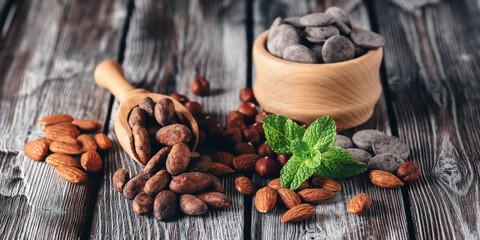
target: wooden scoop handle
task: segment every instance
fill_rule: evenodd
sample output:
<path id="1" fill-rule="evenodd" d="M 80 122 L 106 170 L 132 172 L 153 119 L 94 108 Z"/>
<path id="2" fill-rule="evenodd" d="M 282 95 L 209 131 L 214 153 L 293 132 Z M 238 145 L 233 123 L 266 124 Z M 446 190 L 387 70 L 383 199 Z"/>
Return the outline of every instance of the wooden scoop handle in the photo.
<path id="1" fill-rule="evenodd" d="M 135 89 L 128 81 L 125 77 L 121 64 L 114 60 L 105 60 L 96 67 L 94 74 L 94 78 L 97 85 L 101 87 L 110 91 L 120 102 L 120 103 L 124 101 L 127 97 L 133 93 L 148 92 L 147 90 L 141 89 Z"/>

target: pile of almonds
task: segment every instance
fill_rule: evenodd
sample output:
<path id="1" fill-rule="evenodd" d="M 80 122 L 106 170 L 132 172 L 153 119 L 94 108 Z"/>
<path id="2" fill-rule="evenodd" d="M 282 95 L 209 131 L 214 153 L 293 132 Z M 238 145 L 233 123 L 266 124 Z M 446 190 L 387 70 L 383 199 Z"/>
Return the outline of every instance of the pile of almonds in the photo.
<path id="1" fill-rule="evenodd" d="M 24 147 L 25 155 L 36 161 L 40 161 L 45 160 L 49 165 L 53 166 L 58 174 L 67 181 L 76 184 L 86 182 L 86 174 L 82 169 L 88 172 L 97 172 L 101 170 L 103 163 L 98 151 L 107 151 L 112 145 L 110 140 L 104 133 L 98 133 L 93 137 L 86 133 L 92 133 L 102 128 L 101 124 L 94 120 L 80 119 L 75 120 L 70 115 L 64 114 L 55 114 L 43 118 L 37 122 L 45 127 L 42 132 L 46 138 L 39 139 L 28 142 Z M 80 161 L 77 159 L 79 155 Z"/>

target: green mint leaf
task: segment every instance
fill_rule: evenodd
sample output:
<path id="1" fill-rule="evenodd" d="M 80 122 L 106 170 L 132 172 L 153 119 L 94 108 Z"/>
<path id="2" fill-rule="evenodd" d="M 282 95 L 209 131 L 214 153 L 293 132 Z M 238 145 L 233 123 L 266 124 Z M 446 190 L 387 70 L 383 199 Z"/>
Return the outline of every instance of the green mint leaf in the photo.
<path id="1" fill-rule="evenodd" d="M 290 147 L 292 151 L 293 154 L 298 156 L 301 157 L 305 157 L 310 155 L 311 151 L 311 150 L 307 143 L 303 141 L 300 139 L 296 139 L 292 141 L 291 142 Z"/>
<path id="2" fill-rule="evenodd" d="M 290 185 L 290 189 L 292 190 L 296 190 L 301 184 L 303 182 L 309 178 L 314 172 L 315 169 L 313 168 L 308 167 L 306 163 L 310 160 L 308 159 L 306 159 L 300 166 L 298 169 L 296 174 Z"/>
<path id="3" fill-rule="evenodd" d="M 281 174 L 280 178 L 281 186 L 284 188 L 290 188 L 290 185 L 293 180 L 294 179 L 297 172 L 302 163 L 302 160 L 295 155 L 293 155 L 288 161 L 286 165 L 281 169 Z"/>
<path id="4" fill-rule="evenodd" d="M 336 146 L 331 146 L 327 151 L 322 153 L 321 158 L 322 156 L 321 164 L 314 170 L 318 175 L 328 177 L 334 179 L 343 179 L 354 175 L 359 174 L 367 170 L 367 165 L 356 161 L 352 158 L 348 151 L 340 147 Z"/>
<path id="5" fill-rule="evenodd" d="M 321 165 L 322 157 L 322 153 L 320 151 L 316 150 L 315 149 L 315 153 L 313 153 L 313 157 L 310 158 L 305 161 L 305 165 L 309 167 L 310 168 L 314 169 Z"/>
<path id="6" fill-rule="evenodd" d="M 302 140 L 306 142 L 312 149 L 317 149 L 321 152 L 324 152 L 332 146 L 335 140 L 336 134 L 336 126 L 334 121 L 330 116 L 325 116 L 319 119 L 318 119 L 310 125 L 303 136 Z"/>
<path id="7" fill-rule="evenodd" d="M 291 145 L 291 141 L 297 139 L 301 139 L 306 131 L 300 126 L 287 117 L 278 115 L 268 115 L 262 119 L 266 138 L 269 146 L 278 154 L 292 154 Z"/>

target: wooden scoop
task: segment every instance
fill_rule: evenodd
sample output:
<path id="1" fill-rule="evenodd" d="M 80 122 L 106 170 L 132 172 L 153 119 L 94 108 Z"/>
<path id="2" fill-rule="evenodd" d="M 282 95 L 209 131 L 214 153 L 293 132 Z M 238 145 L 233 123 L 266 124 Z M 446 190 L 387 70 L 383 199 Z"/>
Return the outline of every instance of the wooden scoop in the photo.
<path id="1" fill-rule="evenodd" d="M 123 71 L 121 64 L 113 60 L 105 60 L 96 67 L 94 74 L 94 78 L 97 85 L 110 91 L 120 103 L 116 113 L 114 124 L 115 133 L 120 144 L 125 151 L 137 162 L 143 165 L 135 151 L 131 129 L 128 123 L 129 114 L 134 107 L 138 106 L 140 100 L 146 97 L 150 97 L 156 102 L 163 98 L 169 98 L 173 101 L 178 119 L 185 125 L 191 129 L 193 138 L 190 142 L 189 145 L 193 153 L 198 142 L 199 132 L 197 122 L 191 114 L 182 104 L 166 95 L 152 93 L 144 89 L 135 89 L 128 81 L 125 77 Z"/>

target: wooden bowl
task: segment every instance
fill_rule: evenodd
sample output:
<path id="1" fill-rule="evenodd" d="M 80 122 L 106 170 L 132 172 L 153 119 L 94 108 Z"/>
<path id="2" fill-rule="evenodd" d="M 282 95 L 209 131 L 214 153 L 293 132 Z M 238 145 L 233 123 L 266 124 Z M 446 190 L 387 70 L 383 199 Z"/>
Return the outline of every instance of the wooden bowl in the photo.
<path id="1" fill-rule="evenodd" d="M 256 68 L 257 77 L 253 89 L 256 99 L 264 111 L 286 116 L 292 119 L 308 124 L 320 117 L 328 115 L 348 128 L 358 126 L 365 122 L 372 116 L 375 105 L 382 93 L 382 88 L 379 77 L 379 71 L 383 54 L 382 48 L 371 50 L 357 58 L 342 62 L 326 64 L 307 64 L 288 61 L 276 57 L 268 52 L 266 48 L 266 42 L 268 34 L 268 29 L 256 39 L 253 46 L 253 56 Z"/>

